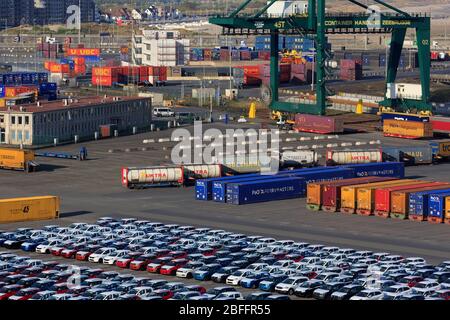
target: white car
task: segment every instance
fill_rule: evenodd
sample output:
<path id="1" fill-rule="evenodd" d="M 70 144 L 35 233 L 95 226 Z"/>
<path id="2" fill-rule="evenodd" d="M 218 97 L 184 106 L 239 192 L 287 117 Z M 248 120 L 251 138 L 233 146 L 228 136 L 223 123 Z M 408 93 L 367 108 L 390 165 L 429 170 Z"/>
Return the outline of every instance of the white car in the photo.
<path id="1" fill-rule="evenodd" d="M 389 300 L 393 300 L 405 294 L 407 294 L 411 292 L 411 288 L 409 286 L 405 285 L 395 285 L 385 289 L 383 292 L 384 296 L 384 299 Z"/>
<path id="2" fill-rule="evenodd" d="M 103 260 L 103 264 L 114 265 L 116 261 L 123 257 L 124 257 L 130 252 L 127 250 L 118 250 L 109 255 L 104 257 Z"/>
<path id="3" fill-rule="evenodd" d="M 214 298 L 214 300 L 228 299 L 243 300 L 243 296 L 242 293 L 233 291 L 229 291 L 231 292 L 223 292 L 219 294 L 219 295 Z"/>
<path id="4" fill-rule="evenodd" d="M 173 117 L 175 114 L 173 110 L 169 108 L 154 108 L 153 111 L 153 115 L 157 117 Z"/>
<path id="5" fill-rule="evenodd" d="M 198 262 L 190 261 L 192 262 L 188 262 L 184 267 L 178 269 L 176 273 L 176 276 L 182 278 L 192 278 L 193 276 L 193 274 L 196 270 L 204 265 L 206 265 L 202 262 Z"/>
<path id="6" fill-rule="evenodd" d="M 254 263 L 250 265 L 246 268 L 254 270 L 255 271 L 265 270 L 269 265 L 266 263 Z"/>
<path id="7" fill-rule="evenodd" d="M 383 292 L 379 290 L 375 289 L 365 289 L 367 290 L 363 290 L 357 294 L 351 297 L 350 300 L 381 300 L 384 296 Z"/>
<path id="8" fill-rule="evenodd" d="M 278 267 L 281 268 L 287 268 L 295 261 L 291 260 L 279 260 L 275 262 L 272 266 Z"/>
<path id="9" fill-rule="evenodd" d="M 54 247 L 60 244 L 60 241 L 58 240 L 48 240 L 38 245 L 35 250 L 36 253 L 47 254 L 49 254 L 52 247 Z"/>
<path id="10" fill-rule="evenodd" d="M 412 289 L 413 293 L 420 294 L 424 296 L 428 296 L 432 294 L 436 291 L 440 289 L 440 285 L 438 282 L 431 280 L 427 280 L 417 283 Z"/>
<path id="11" fill-rule="evenodd" d="M 129 293 L 138 296 L 143 296 L 149 294 L 151 294 L 153 292 L 153 288 L 152 287 L 142 286 L 141 287 L 137 287 L 132 289 Z"/>
<path id="12" fill-rule="evenodd" d="M 88 261 L 91 262 L 99 263 L 103 263 L 103 259 L 108 256 L 112 255 L 116 250 L 115 248 L 101 248 L 89 256 Z"/>
<path id="13" fill-rule="evenodd" d="M 286 279 L 280 283 L 275 286 L 275 291 L 279 293 L 292 295 L 294 292 L 296 287 L 297 287 L 304 282 L 310 280 L 306 277 L 303 277 L 299 276 L 297 277 L 290 277 Z"/>
<path id="14" fill-rule="evenodd" d="M 234 273 L 227 277 L 226 282 L 226 284 L 231 285 L 237 286 L 242 279 L 251 275 L 254 271 L 255 270 L 249 269 L 242 269 L 234 272 Z"/>

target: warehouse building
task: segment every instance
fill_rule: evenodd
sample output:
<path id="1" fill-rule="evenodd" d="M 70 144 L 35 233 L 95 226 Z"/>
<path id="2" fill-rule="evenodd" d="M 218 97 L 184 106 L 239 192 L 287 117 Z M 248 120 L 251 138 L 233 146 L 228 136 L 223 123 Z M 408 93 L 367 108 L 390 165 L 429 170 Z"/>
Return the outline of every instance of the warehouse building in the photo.
<path id="1" fill-rule="evenodd" d="M 148 30 L 142 29 L 133 37 L 132 46 L 132 57 L 133 63 L 138 65 L 159 66 L 177 66 L 187 64 L 189 60 L 190 44 L 190 39 L 181 39 L 179 31 L 170 31 Z"/>
<path id="2" fill-rule="evenodd" d="M 73 141 L 76 135 L 80 139 L 93 139 L 96 132 L 100 132 L 100 126 L 111 125 L 120 132 L 124 131 L 131 132 L 133 127 L 140 129 L 149 127 L 151 120 L 151 99 L 139 97 L 91 97 L 76 99 L 66 99 L 57 101 L 43 102 L 10 107 L 0 109 L 0 143 L 14 145 L 40 145 L 52 143 L 58 138 L 58 142 Z"/>

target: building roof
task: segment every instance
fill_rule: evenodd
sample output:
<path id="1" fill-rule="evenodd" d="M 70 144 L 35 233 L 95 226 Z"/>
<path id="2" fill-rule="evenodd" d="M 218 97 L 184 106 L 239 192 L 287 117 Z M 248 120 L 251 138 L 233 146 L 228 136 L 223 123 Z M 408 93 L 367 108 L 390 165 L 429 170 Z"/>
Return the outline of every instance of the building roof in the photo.
<path id="1" fill-rule="evenodd" d="M 40 102 L 40 106 L 37 106 L 37 103 L 24 104 L 20 105 L 13 106 L 0 109 L 0 113 L 17 112 L 32 113 L 47 112 L 65 110 L 70 110 L 103 105 L 105 106 L 115 102 L 126 101 L 149 100 L 145 97 L 131 96 L 106 96 L 106 98 L 103 96 L 93 96 L 89 97 L 67 99 L 63 99 L 52 101 L 48 101 Z M 65 105 L 65 100 L 67 100 L 67 105 Z"/>

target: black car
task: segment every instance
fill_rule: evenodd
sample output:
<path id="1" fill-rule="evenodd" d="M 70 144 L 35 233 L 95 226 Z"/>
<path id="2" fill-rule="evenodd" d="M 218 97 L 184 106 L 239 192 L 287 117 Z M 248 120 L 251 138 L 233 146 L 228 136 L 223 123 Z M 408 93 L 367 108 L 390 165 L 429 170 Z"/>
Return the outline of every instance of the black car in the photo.
<path id="1" fill-rule="evenodd" d="M 321 280 L 317 280 L 314 279 L 306 281 L 296 288 L 294 292 L 296 296 L 303 297 L 312 297 L 314 290 L 315 290 L 326 283 L 325 282 Z"/>
<path id="2" fill-rule="evenodd" d="M 348 283 L 336 282 L 330 282 L 319 287 L 313 292 L 313 296 L 315 299 L 322 300 L 330 299 L 331 294 L 337 291 L 341 288 L 346 284 Z"/>
<path id="3" fill-rule="evenodd" d="M 357 284 L 350 284 L 342 287 L 337 291 L 333 292 L 330 297 L 333 300 L 347 300 L 361 291 L 365 289 L 364 286 Z"/>
<path id="4" fill-rule="evenodd" d="M 245 300 L 251 300 L 249 301 L 260 300 L 266 300 L 268 296 L 272 295 L 272 293 L 270 292 L 255 292 L 246 296 Z"/>

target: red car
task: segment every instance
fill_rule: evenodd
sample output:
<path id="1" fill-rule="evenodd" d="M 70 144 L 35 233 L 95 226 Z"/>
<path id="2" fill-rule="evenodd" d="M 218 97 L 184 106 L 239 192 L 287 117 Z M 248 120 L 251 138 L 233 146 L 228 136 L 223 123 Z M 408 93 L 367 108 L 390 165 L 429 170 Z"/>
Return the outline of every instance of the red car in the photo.
<path id="1" fill-rule="evenodd" d="M 407 276 L 403 278 L 399 281 L 399 283 L 409 285 L 407 286 L 411 288 L 413 287 L 417 284 L 423 280 L 423 278 L 419 276 Z"/>
<path id="2" fill-rule="evenodd" d="M 131 252 L 125 257 L 118 259 L 115 264 L 117 267 L 124 268 L 128 268 L 130 267 L 130 263 L 141 256 L 143 254 L 140 252 Z"/>
<path id="3" fill-rule="evenodd" d="M 63 247 L 53 247 L 50 249 L 50 253 L 55 256 L 60 256 L 62 251 L 67 248 Z"/>
<path id="4" fill-rule="evenodd" d="M 174 293 L 172 291 L 165 289 L 158 289 L 151 292 L 154 294 L 162 297 L 164 299 L 162 300 L 167 300 L 173 297 Z"/>
<path id="5" fill-rule="evenodd" d="M 146 269 L 148 273 L 149 272 L 154 273 L 159 273 L 161 267 L 169 263 L 173 260 L 172 257 L 162 257 L 157 259 L 153 262 L 148 264 Z"/>
<path id="6" fill-rule="evenodd" d="M 12 296 L 22 289 L 23 287 L 20 285 L 14 284 L 12 285 L 8 285 L 1 288 L 0 289 L 0 300 L 6 300 L 11 296 Z"/>
<path id="7" fill-rule="evenodd" d="M 147 265 L 156 259 L 156 255 L 154 254 L 145 254 L 134 260 L 130 263 L 130 269 L 133 270 L 139 270 L 141 271 L 146 270 Z"/>
<path id="8" fill-rule="evenodd" d="M 62 283 L 57 283 L 50 288 L 49 290 L 54 291 L 58 294 L 66 293 L 69 289 L 67 283 L 65 282 L 60 282 Z"/>
<path id="9" fill-rule="evenodd" d="M 174 259 L 169 263 L 165 265 L 160 268 L 160 274 L 165 275 L 175 275 L 177 270 L 185 265 L 189 260 L 185 259 Z"/>
<path id="10" fill-rule="evenodd" d="M 289 260 L 293 260 L 295 262 L 299 262 L 305 257 L 302 254 L 298 253 L 296 254 L 292 254 L 286 255 L 286 257 L 285 258 Z"/>
<path id="11" fill-rule="evenodd" d="M 40 291 L 40 289 L 39 288 L 29 287 L 31 288 L 26 288 L 22 289 L 9 297 L 8 300 L 26 300 L 30 299 L 33 295 Z"/>
<path id="12" fill-rule="evenodd" d="M 76 255 L 75 259 L 79 261 L 87 261 L 89 257 L 93 252 L 87 251 L 78 251 L 76 254 Z"/>
<path id="13" fill-rule="evenodd" d="M 187 256 L 187 252 L 183 251 L 170 251 L 168 255 L 172 257 L 174 259 L 179 259 L 186 258 Z"/>
<path id="14" fill-rule="evenodd" d="M 159 250 L 155 250 L 155 252 L 154 252 L 156 256 L 156 258 L 160 258 L 165 256 L 169 254 L 170 252 L 170 250 L 166 249 L 157 249 Z"/>
<path id="15" fill-rule="evenodd" d="M 86 248 L 86 246 L 82 244 L 78 244 L 78 245 L 71 246 L 70 248 L 65 248 L 61 251 L 60 255 L 65 258 L 69 259 L 73 258 L 77 258 L 76 257 L 77 252 L 82 250 Z"/>
<path id="16" fill-rule="evenodd" d="M 192 285 L 188 286 L 185 286 L 186 291 L 197 291 L 201 293 L 202 294 L 206 293 L 206 288 L 202 286 L 198 285 Z"/>

